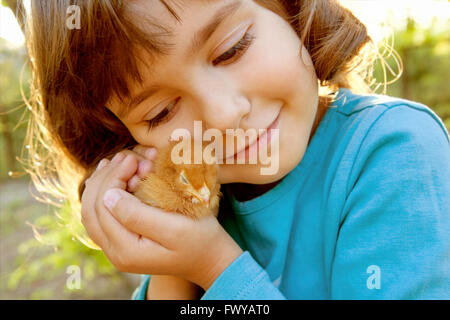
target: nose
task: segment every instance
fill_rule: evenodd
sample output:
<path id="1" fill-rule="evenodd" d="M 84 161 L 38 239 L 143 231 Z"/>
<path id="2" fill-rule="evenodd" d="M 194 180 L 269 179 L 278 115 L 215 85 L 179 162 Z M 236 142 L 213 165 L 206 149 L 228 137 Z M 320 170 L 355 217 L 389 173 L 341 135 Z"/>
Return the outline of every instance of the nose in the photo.
<path id="1" fill-rule="evenodd" d="M 239 89 L 235 84 L 238 83 L 226 78 L 221 78 L 220 75 L 215 77 L 209 77 L 203 80 L 196 91 L 197 93 L 198 108 L 200 108 L 204 125 L 206 129 L 213 128 L 225 133 L 227 129 L 236 129 L 241 127 L 243 120 L 249 115 L 251 108 L 251 103 Z"/>

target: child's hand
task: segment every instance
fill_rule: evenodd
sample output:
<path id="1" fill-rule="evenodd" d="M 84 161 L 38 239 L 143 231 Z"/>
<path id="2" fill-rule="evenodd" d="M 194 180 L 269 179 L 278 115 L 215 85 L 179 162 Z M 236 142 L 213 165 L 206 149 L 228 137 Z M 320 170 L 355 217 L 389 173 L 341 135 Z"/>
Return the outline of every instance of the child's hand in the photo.
<path id="1" fill-rule="evenodd" d="M 221 226 L 215 217 L 211 216 L 196 220 L 192 219 L 180 214 L 167 212 L 144 204 L 131 194 L 125 191 L 131 178 L 138 172 L 138 160 L 135 155 L 130 154 L 126 156 L 123 154 L 103 164 L 87 181 L 82 201 L 82 221 L 89 235 L 103 250 L 111 262 L 121 271 L 135 273 L 158 275 L 164 274 L 177 276 L 188 280 L 199 285 L 206 291 L 212 283 L 242 252 L 240 248 Z"/>
<path id="2" fill-rule="evenodd" d="M 127 190 L 130 192 L 135 192 L 138 186 L 139 179 L 145 178 L 146 175 L 152 170 L 153 166 L 152 162 L 155 158 L 157 154 L 157 150 L 154 148 L 149 148 L 139 145 L 134 147 L 132 151 L 124 150 L 123 152 L 126 154 L 135 154 L 138 160 L 139 160 L 138 167 L 136 174 L 128 181 L 127 186 Z"/>
<path id="3" fill-rule="evenodd" d="M 119 157 L 123 157 L 123 155 L 134 154 L 138 160 L 138 168 L 136 172 L 127 183 L 127 190 L 130 192 L 135 192 L 138 186 L 139 179 L 145 177 L 152 169 L 153 165 L 152 161 L 156 158 L 157 150 L 154 148 L 150 148 L 139 145 L 130 150 L 126 149 L 115 155 Z M 105 158 L 99 163 L 94 171 L 87 172 L 84 178 L 81 182 L 79 188 L 79 196 L 81 202 L 82 196 L 84 192 L 86 181 L 90 179 L 95 172 L 101 169 L 108 164 L 111 160 Z"/>
<path id="4" fill-rule="evenodd" d="M 128 179 L 123 178 L 116 182 L 122 187 L 130 192 L 134 192 L 138 185 L 139 178 L 144 178 L 152 169 L 153 164 L 152 161 L 156 158 L 157 150 L 154 148 L 148 148 L 141 146 L 137 146 L 132 150 L 123 150 L 115 155 L 111 160 L 107 159 L 106 158 L 99 162 L 95 171 L 89 173 L 85 180 L 81 185 L 80 195 L 82 208 L 82 212 L 91 211 L 96 209 L 102 201 L 103 196 L 107 186 L 110 186 L 110 174 L 108 174 L 115 165 L 119 163 L 129 155 L 130 155 L 131 164 L 128 168 L 131 175 Z M 91 237 L 93 241 L 97 243 L 96 239 Z"/>
<path id="5" fill-rule="evenodd" d="M 151 284 L 148 288 L 152 295 L 148 294 L 148 298 L 158 300 L 162 299 L 191 300 L 199 298 L 196 285 L 183 279 L 167 276 L 152 276 Z M 120 155 L 116 155 L 113 162 L 120 161 L 120 159 L 129 154 L 135 155 L 138 162 L 138 167 L 136 172 L 127 183 L 127 190 L 131 192 L 135 191 L 137 187 L 139 179 L 143 178 L 152 170 L 153 166 L 152 162 L 155 158 L 157 151 L 155 148 L 149 148 L 138 145 L 132 151 L 128 150 L 123 150 Z M 87 192 L 82 201 L 83 210 L 87 205 L 87 203 L 95 203 L 94 199 L 101 196 L 90 193 L 89 196 Z M 98 164 L 96 171 L 98 171 L 105 167 L 109 163 L 109 159 L 105 159 Z M 98 176 L 97 179 L 90 174 L 91 178 L 90 183 L 95 179 L 100 184 L 100 179 Z"/>

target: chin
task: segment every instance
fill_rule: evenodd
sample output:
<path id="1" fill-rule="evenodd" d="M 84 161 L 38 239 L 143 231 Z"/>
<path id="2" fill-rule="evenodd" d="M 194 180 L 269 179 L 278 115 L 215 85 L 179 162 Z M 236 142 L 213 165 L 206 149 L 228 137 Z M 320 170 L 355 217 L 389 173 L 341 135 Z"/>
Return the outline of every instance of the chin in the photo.
<path id="1" fill-rule="evenodd" d="M 278 170 L 274 174 L 266 175 L 261 174 L 261 169 L 265 167 L 258 165 L 219 165 L 219 182 L 222 184 L 234 183 L 238 183 L 259 184 L 259 185 L 272 183 L 281 179 L 289 173 L 298 163 L 280 163 Z"/>
<path id="2" fill-rule="evenodd" d="M 245 164 L 241 165 L 237 164 L 223 164 L 219 165 L 218 175 L 220 184 L 234 183 L 238 183 L 259 184 L 257 185 L 268 184 L 277 181 L 283 178 L 299 164 L 305 154 L 307 146 L 307 139 L 303 139 L 295 141 L 290 140 L 288 137 L 281 137 L 280 140 L 285 142 L 287 138 L 290 143 L 281 143 L 278 152 L 278 168 L 269 174 L 262 174 L 261 170 L 265 168 L 268 169 L 270 165 L 257 165 Z M 298 135 L 304 134 L 303 132 L 299 132 Z M 295 148 L 291 146 L 299 146 Z"/>

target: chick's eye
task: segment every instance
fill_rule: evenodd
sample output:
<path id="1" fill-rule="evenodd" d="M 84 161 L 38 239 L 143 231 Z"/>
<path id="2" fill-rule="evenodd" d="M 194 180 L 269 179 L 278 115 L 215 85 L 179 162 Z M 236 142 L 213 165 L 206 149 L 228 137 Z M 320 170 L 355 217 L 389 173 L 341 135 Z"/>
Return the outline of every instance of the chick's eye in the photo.
<path id="1" fill-rule="evenodd" d="M 185 175 L 184 176 L 184 172 L 183 171 L 180 175 L 180 180 L 183 184 L 188 185 L 189 183 Z"/>
<path id="2" fill-rule="evenodd" d="M 241 40 L 234 46 L 226 52 L 217 58 L 213 61 L 213 65 L 217 65 L 222 62 L 227 62 L 227 64 L 232 62 L 236 59 L 240 57 L 251 45 L 254 41 L 255 37 L 248 32 L 247 32 Z"/>

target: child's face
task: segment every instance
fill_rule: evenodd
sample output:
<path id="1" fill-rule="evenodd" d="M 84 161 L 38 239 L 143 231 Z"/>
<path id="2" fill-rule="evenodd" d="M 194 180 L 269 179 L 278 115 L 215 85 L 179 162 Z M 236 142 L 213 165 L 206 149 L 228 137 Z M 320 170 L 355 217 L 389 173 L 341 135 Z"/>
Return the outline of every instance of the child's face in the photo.
<path id="1" fill-rule="evenodd" d="M 167 144 L 170 136 L 175 129 L 186 128 L 193 134 L 194 120 L 202 120 L 203 129 L 215 128 L 221 130 L 225 136 L 225 129 L 266 129 L 278 118 L 279 138 L 279 169 L 275 175 L 261 175 L 261 166 L 252 164 L 238 165 L 220 165 L 219 178 L 221 183 L 240 182 L 258 184 L 264 184 L 279 180 L 295 167 L 301 160 L 307 147 L 316 114 L 318 102 L 318 81 L 309 55 L 300 42 L 299 38 L 287 21 L 251 0 L 201 1 L 185 1 L 182 7 L 171 5 L 182 21 L 177 21 L 159 0 L 142 0 L 133 2 L 134 10 L 145 13 L 160 25 L 167 27 L 174 33 L 168 40 L 174 45 L 171 55 L 159 57 L 149 68 L 144 65 L 140 66 L 145 81 L 132 87 L 132 95 L 136 96 L 149 87 L 156 87 L 151 96 L 142 96 L 138 105 L 127 115 L 120 118 L 139 144 L 158 148 Z M 195 38 L 200 47 L 192 51 L 193 35 L 207 25 L 217 12 L 233 4 L 240 5 L 234 13 L 222 19 L 220 23 L 204 44 L 201 37 Z M 253 37 L 249 47 L 241 52 L 231 50 L 241 39 L 248 40 Z M 112 100 L 108 107 L 117 115 L 120 106 L 117 98 Z M 153 126 L 150 131 L 146 121 L 153 118 Z M 303 49 L 303 58 L 299 57 Z"/>

